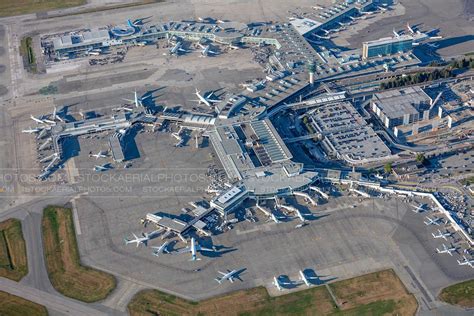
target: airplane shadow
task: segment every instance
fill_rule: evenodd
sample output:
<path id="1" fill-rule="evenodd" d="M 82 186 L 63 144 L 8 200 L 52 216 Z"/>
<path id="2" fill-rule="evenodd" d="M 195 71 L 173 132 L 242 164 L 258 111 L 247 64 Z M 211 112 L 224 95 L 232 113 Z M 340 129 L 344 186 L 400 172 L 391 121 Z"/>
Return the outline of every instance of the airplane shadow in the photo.
<path id="1" fill-rule="evenodd" d="M 240 277 L 245 274 L 247 270 L 246 268 L 242 268 L 242 269 L 237 270 L 235 274 L 234 273 L 234 278 L 239 280 L 239 281 L 243 282 L 243 279 Z"/>
<path id="2" fill-rule="evenodd" d="M 337 277 L 331 277 L 319 275 L 316 273 L 314 269 L 309 268 L 309 269 L 302 270 L 307 279 L 309 283 L 313 284 L 314 285 L 321 285 L 325 284 L 329 282 L 337 279 Z"/>
<path id="3" fill-rule="evenodd" d="M 135 138 L 139 131 L 143 129 L 143 126 L 139 125 L 134 125 L 129 131 L 129 132 L 124 135 L 123 135 L 121 140 L 123 148 L 125 160 L 131 160 L 135 159 L 140 158 L 140 153 L 137 146 L 135 139 Z"/>
<path id="4" fill-rule="evenodd" d="M 221 251 L 210 252 L 206 251 L 201 251 L 201 255 L 205 257 L 212 258 L 217 258 L 221 257 L 226 254 L 232 252 L 239 250 L 236 248 L 231 248 L 233 249 L 228 249 Z"/>
<path id="5" fill-rule="evenodd" d="M 287 289 L 292 289 L 296 288 L 301 284 L 297 282 L 291 280 L 288 275 L 279 275 L 277 278 L 277 280 L 281 283 L 279 283 L 282 288 Z"/>

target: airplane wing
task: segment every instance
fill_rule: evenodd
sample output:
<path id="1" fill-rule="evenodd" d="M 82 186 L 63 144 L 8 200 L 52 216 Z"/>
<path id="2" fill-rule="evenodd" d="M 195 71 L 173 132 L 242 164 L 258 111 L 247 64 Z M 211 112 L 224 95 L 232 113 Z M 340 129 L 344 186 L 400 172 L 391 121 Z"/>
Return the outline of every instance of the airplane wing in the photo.
<path id="1" fill-rule="evenodd" d="M 214 249 L 203 247 L 199 245 L 197 245 L 196 248 L 197 251 L 204 251 L 211 252 L 215 252 L 215 249 Z"/>
<path id="2" fill-rule="evenodd" d="M 186 252 L 191 252 L 191 248 L 188 246 L 189 247 L 182 248 L 176 251 L 177 254 L 188 253 Z"/>
<path id="3" fill-rule="evenodd" d="M 223 275 L 224 275 L 228 274 L 220 271 L 219 271 L 217 272 Z"/>

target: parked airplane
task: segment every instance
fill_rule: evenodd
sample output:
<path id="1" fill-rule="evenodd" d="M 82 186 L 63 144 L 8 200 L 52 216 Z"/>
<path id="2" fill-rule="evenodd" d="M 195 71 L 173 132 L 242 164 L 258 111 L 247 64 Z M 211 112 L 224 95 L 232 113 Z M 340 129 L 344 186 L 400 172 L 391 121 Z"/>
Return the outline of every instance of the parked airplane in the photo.
<path id="1" fill-rule="evenodd" d="M 234 280 L 235 277 L 236 279 L 237 270 L 233 270 L 231 271 L 227 270 L 227 273 L 226 273 L 219 271 L 217 272 L 219 273 L 223 276 L 215 278 L 215 282 L 216 281 L 220 284 L 223 282 L 221 281 L 229 280 L 232 284 Z"/>
<path id="2" fill-rule="evenodd" d="M 200 44 L 198 45 L 202 48 L 201 55 L 203 57 L 207 57 L 211 54 L 212 55 L 218 55 L 218 52 L 214 51 L 210 49 L 210 45 L 208 45 L 204 46 Z"/>
<path id="3" fill-rule="evenodd" d="M 105 164 L 101 165 L 95 165 L 93 169 L 94 171 L 99 172 L 109 170 L 110 168 L 109 164 Z"/>
<path id="4" fill-rule="evenodd" d="M 194 261 L 201 260 L 200 258 L 197 258 L 197 252 L 205 251 L 210 252 L 215 252 L 216 250 L 214 249 L 206 248 L 199 245 L 196 241 L 194 237 L 192 237 L 191 240 L 191 245 L 181 249 L 176 252 L 179 254 L 189 252 L 190 252 L 192 256 L 190 260 L 190 261 Z"/>
<path id="5" fill-rule="evenodd" d="M 384 12 L 389 10 L 388 9 L 387 7 L 378 6 L 378 10 L 379 9 Z"/>
<path id="6" fill-rule="evenodd" d="M 157 247 L 152 247 L 153 251 L 152 253 L 153 255 L 158 257 L 160 253 L 169 253 L 167 247 L 169 243 L 169 241 L 165 241 L 161 246 Z"/>
<path id="7" fill-rule="evenodd" d="M 332 38 L 329 36 L 323 36 L 316 34 L 313 35 L 320 39 L 328 40 Z"/>
<path id="8" fill-rule="evenodd" d="M 273 279 L 273 280 L 272 284 L 276 286 L 279 291 L 282 291 L 283 290 L 282 285 L 288 285 L 292 284 L 288 282 L 283 282 L 278 279 L 278 278 L 274 276 Z"/>
<path id="9" fill-rule="evenodd" d="M 393 31 L 392 31 L 395 37 L 397 37 L 397 38 L 401 36 L 399 32 L 398 34 L 397 30 L 396 32 L 394 28 Z"/>
<path id="10" fill-rule="evenodd" d="M 435 49 L 439 47 L 439 44 L 433 43 L 427 43 L 428 46 Z"/>
<path id="11" fill-rule="evenodd" d="M 427 216 L 426 215 L 426 219 L 429 221 L 424 221 L 425 225 L 435 225 L 439 226 L 443 221 L 443 219 L 439 217 L 434 217 L 434 219 L 432 219 Z"/>
<path id="12" fill-rule="evenodd" d="M 415 208 L 411 210 L 416 213 L 421 213 L 427 210 L 425 207 L 427 206 L 425 204 L 421 204 L 417 206 L 413 205 L 411 205 Z"/>
<path id="13" fill-rule="evenodd" d="M 179 53 L 183 52 L 184 53 L 189 51 L 183 48 L 182 47 L 183 43 L 180 41 L 178 41 L 170 50 L 170 55 L 174 55 L 178 56 L 179 54 Z"/>
<path id="14" fill-rule="evenodd" d="M 458 264 L 461 265 L 467 265 L 471 267 L 472 268 L 474 268 L 474 259 L 467 259 L 466 256 L 463 255 L 463 259 L 464 259 L 463 261 L 457 260 Z"/>
<path id="15" fill-rule="evenodd" d="M 106 151 L 101 151 L 96 154 L 92 154 L 91 157 L 95 157 L 97 159 L 101 158 L 105 158 L 107 157 L 106 153 L 108 152 Z"/>
<path id="16" fill-rule="evenodd" d="M 153 95 L 149 94 L 147 95 L 142 97 L 138 97 L 137 91 L 134 91 L 134 99 L 132 100 L 123 98 L 122 100 L 126 101 L 133 104 L 136 108 L 140 108 L 138 107 L 143 106 L 143 101 L 151 97 Z M 119 108 L 128 111 L 132 111 L 132 109 L 124 107 Z"/>
<path id="17" fill-rule="evenodd" d="M 31 119 L 39 124 L 44 124 L 46 123 L 43 119 L 37 118 L 32 115 L 30 115 L 30 117 Z"/>
<path id="18" fill-rule="evenodd" d="M 157 230 L 150 233 L 142 233 L 142 235 L 143 236 L 139 237 L 133 233 L 132 234 L 134 238 L 134 239 L 123 238 L 126 245 L 133 243 L 136 243 L 136 247 L 137 247 L 141 244 L 143 244 L 146 246 L 148 241 L 152 238 L 156 236 L 161 230 Z"/>
<path id="19" fill-rule="evenodd" d="M 367 15 L 371 15 L 375 13 L 374 11 L 358 11 L 362 14 Z"/>
<path id="20" fill-rule="evenodd" d="M 406 25 L 409 32 L 413 35 L 417 34 L 417 33 L 410 25 L 408 21 L 407 24 L 408 25 Z"/>
<path id="21" fill-rule="evenodd" d="M 329 35 L 331 32 L 327 30 L 323 29 L 320 30 L 322 31 L 326 34 L 324 35 Z"/>
<path id="22" fill-rule="evenodd" d="M 317 279 L 317 277 L 307 277 L 301 269 L 299 272 L 301 280 L 302 281 L 304 282 L 306 286 L 311 287 L 309 286 L 314 285 L 308 280 L 313 279 Z"/>
<path id="23" fill-rule="evenodd" d="M 38 128 L 30 128 L 22 130 L 23 133 L 30 133 L 28 134 L 37 133 L 39 132 L 43 129 Z"/>
<path id="24" fill-rule="evenodd" d="M 285 219 L 282 217 L 278 217 L 273 213 L 271 212 L 269 217 L 267 221 L 269 221 L 273 220 L 274 222 L 278 224 L 279 223 L 281 223 L 280 219 Z"/>
<path id="25" fill-rule="evenodd" d="M 447 241 L 447 238 L 452 236 L 452 233 L 448 231 L 444 232 L 444 233 L 439 230 L 438 228 L 438 234 L 436 234 L 432 233 L 433 238 L 438 239 L 438 238 L 442 238 Z"/>
<path id="26" fill-rule="evenodd" d="M 442 254 L 446 253 L 450 255 L 451 256 L 453 256 L 452 252 L 456 251 L 457 249 L 456 247 L 451 245 L 449 249 L 443 242 L 442 246 L 443 248 L 444 249 L 440 250 L 437 248 L 436 247 L 437 253 Z"/>
<path id="27" fill-rule="evenodd" d="M 202 96 L 204 95 L 201 95 L 199 90 L 197 88 L 195 94 L 198 98 L 198 100 L 193 100 L 200 104 L 204 104 L 208 106 L 209 107 L 211 107 L 213 103 L 217 103 L 222 101 L 221 100 L 213 99 L 212 100 L 213 92 L 210 92 L 209 94 Z"/>
<path id="28" fill-rule="evenodd" d="M 307 221 L 303 214 L 301 213 L 299 209 L 295 208 L 294 211 L 296 215 L 301 221 L 301 222 L 305 222 Z"/>

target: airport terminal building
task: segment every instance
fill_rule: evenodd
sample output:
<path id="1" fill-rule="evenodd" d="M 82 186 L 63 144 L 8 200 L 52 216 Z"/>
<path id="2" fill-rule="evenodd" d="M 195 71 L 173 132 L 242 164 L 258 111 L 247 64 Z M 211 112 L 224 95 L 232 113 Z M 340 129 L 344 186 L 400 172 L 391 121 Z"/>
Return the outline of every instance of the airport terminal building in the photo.
<path id="1" fill-rule="evenodd" d="M 384 38 L 377 40 L 365 42 L 363 44 L 362 55 L 363 59 L 369 59 L 374 57 L 391 55 L 399 53 L 405 53 L 411 51 L 413 47 L 413 37 L 408 35 L 402 35 L 398 37 L 390 37 Z"/>
<path id="2" fill-rule="evenodd" d="M 436 109 L 434 109 L 434 100 L 419 87 L 414 86 L 407 88 L 376 93 L 371 101 L 371 109 L 382 122 L 387 129 L 392 129 L 397 126 L 411 124 L 421 120 L 427 120 L 436 115 Z"/>

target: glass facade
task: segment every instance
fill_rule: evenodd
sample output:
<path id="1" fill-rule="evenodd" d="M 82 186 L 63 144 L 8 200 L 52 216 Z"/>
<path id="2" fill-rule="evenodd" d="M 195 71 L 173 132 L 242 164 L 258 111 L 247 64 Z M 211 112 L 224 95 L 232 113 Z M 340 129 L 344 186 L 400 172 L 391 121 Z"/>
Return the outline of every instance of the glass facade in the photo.
<path id="1" fill-rule="evenodd" d="M 380 56 L 390 55 L 402 52 L 406 52 L 412 50 L 413 38 L 405 39 L 399 39 L 395 38 L 388 41 L 386 40 L 382 41 L 367 42 L 363 43 L 363 58 L 365 59 Z"/>

